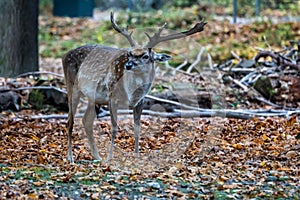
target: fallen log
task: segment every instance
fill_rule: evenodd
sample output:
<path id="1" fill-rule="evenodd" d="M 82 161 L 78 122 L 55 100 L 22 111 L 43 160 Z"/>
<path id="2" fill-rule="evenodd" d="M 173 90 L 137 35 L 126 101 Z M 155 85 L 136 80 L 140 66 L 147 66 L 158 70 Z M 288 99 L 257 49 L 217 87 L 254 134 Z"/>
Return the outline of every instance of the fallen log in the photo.
<path id="1" fill-rule="evenodd" d="M 203 111 L 189 110 L 176 110 L 173 112 L 159 112 L 148 110 L 143 110 L 143 115 L 146 115 L 167 118 L 186 118 L 209 117 L 218 117 L 229 118 L 246 119 L 250 119 L 255 117 L 259 118 L 266 117 L 289 117 L 293 115 L 300 115 L 300 110 L 274 110 L 270 109 L 254 110 L 236 110 L 226 109 L 222 110 L 210 109 L 203 109 Z M 49 115 L 36 115 L 30 117 L 36 119 L 67 119 L 68 115 L 66 114 L 53 114 Z M 118 115 L 130 115 L 134 112 L 131 110 L 118 110 Z M 109 111 L 104 110 L 96 116 L 99 118 L 101 118 L 109 116 Z M 74 115 L 77 119 L 83 117 L 83 113 Z"/>

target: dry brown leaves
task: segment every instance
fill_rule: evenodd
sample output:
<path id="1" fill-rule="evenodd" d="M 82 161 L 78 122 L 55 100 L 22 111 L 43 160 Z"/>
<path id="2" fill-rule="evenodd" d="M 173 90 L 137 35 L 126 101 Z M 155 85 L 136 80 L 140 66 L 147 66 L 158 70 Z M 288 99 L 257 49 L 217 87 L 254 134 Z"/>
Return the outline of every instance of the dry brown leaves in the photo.
<path id="1" fill-rule="evenodd" d="M 23 111 L 19 113 L 1 113 L 0 124 L 0 189 L 0 198 L 58 198 L 67 197 L 75 199 L 82 198 L 98 199 L 103 197 L 124 199 L 157 197 L 158 198 L 208 198 L 213 197 L 218 199 L 227 198 L 250 198 L 255 197 L 268 198 L 299 198 L 300 192 L 299 184 L 300 170 L 300 161 L 299 156 L 300 140 L 295 138 L 300 131 L 299 121 L 295 116 L 289 119 L 274 118 L 246 120 L 227 119 L 217 130 L 214 126 L 216 119 L 169 119 L 147 118 L 142 121 L 141 152 L 139 158 L 133 154 L 134 142 L 132 130 L 132 122 L 130 118 L 120 120 L 120 129 L 116 142 L 115 158 L 110 163 L 92 161 L 88 150 L 80 121 L 76 124 L 74 132 L 74 148 L 76 163 L 72 165 L 65 161 L 67 146 L 67 138 L 65 132 L 66 120 L 55 120 L 31 119 L 28 114 Z M 106 157 L 108 143 L 102 142 L 98 140 L 109 141 L 109 125 L 106 120 L 97 120 L 94 131 L 103 157 Z"/>

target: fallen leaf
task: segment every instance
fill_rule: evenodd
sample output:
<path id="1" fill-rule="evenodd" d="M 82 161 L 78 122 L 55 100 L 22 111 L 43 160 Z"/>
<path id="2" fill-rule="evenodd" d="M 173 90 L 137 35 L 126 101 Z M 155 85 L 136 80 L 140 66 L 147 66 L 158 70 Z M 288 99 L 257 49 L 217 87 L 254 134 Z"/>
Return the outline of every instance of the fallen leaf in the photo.
<path id="1" fill-rule="evenodd" d="M 291 159 L 297 157 L 298 153 L 295 151 L 289 151 L 286 153 L 286 157 L 289 159 Z"/>
<path id="2" fill-rule="evenodd" d="M 261 163 L 260 161 L 260 166 L 265 166 L 267 162 L 266 161 L 262 161 Z"/>
<path id="3" fill-rule="evenodd" d="M 49 143 L 49 145 L 48 143 L 49 147 L 55 148 L 59 147 L 57 145 L 53 143 Z"/>
<path id="4" fill-rule="evenodd" d="M 263 134 L 262 138 L 264 141 L 269 140 L 269 137 L 265 134 Z"/>
<path id="5" fill-rule="evenodd" d="M 33 134 L 28 135 L 31 136 L 29 137 L 35 141 L 39 141 L 39 138 Z"/>
<path id="6" fill-rule="evenodd" d="M 27 197 L 30 199 L 31 199 L 35 200 L 38 199 L 38 195 L 35 193 L 29 193 L 28 195 L 27 193 Z"/>
<path id="7" fill-rule="evenodd" d="M 239 143 L 235 144 L 233 144 L 232 147 L 239 150 L 243 149 L 243 145 Z"/>
<path id="8" fill-rule="evenodd" d="M 33 186 L 34 185 L 39 187 L 45 184 L 44 182 L 40 181 L 35 181 L 37 182 L 33 182 Z"/>
<path id="9" fill-rule="evenodd" d="M 297 122 L 297 117 L 294 115 L 290 117 L 287 121 L 287 126 L 291 127 L 292 126 Z"/>

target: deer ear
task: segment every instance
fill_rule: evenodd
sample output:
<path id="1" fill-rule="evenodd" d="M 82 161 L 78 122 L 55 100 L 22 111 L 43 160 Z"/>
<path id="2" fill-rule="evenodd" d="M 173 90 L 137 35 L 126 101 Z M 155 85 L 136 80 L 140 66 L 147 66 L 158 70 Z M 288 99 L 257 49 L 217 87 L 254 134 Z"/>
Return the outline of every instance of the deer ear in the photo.
<path id="1" fill-rule="evenodd" d="M 154 53 L 153 56 L 153 60 L 159 62 L 164 62 L 170 60 L 172 57 L 170 55 L 161 53 Z"/>

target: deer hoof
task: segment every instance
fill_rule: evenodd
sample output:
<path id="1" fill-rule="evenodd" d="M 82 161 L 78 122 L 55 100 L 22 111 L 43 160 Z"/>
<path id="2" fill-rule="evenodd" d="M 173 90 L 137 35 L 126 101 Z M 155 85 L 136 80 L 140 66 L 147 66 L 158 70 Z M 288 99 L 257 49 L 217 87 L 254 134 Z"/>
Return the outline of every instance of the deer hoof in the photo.
<path id="1" fill-rule="evenodd" d="M 73 156 L 68 156 L 67 159 L 70 163 L 74 163 L 74 159 Z"/>
<path id="2" fill-rule="evenodd" d="M 72 152 L 68 152 L 67 159 L 70 163 L 74 163 L 74 158 Z"/>
<path id="3" fill-rule="evenodd" d="M 93 159 L 94 161 L 98 161 L 102 160 L 99 154 L 95 154 L 97 155 L 93 155 Z"/>
<path id="4" fill-rule="evenodd" d="M 113 160 L 113 154 L 109 154 L 107 158 L 107 162 L 111 160 L 112 158 Z"/>

